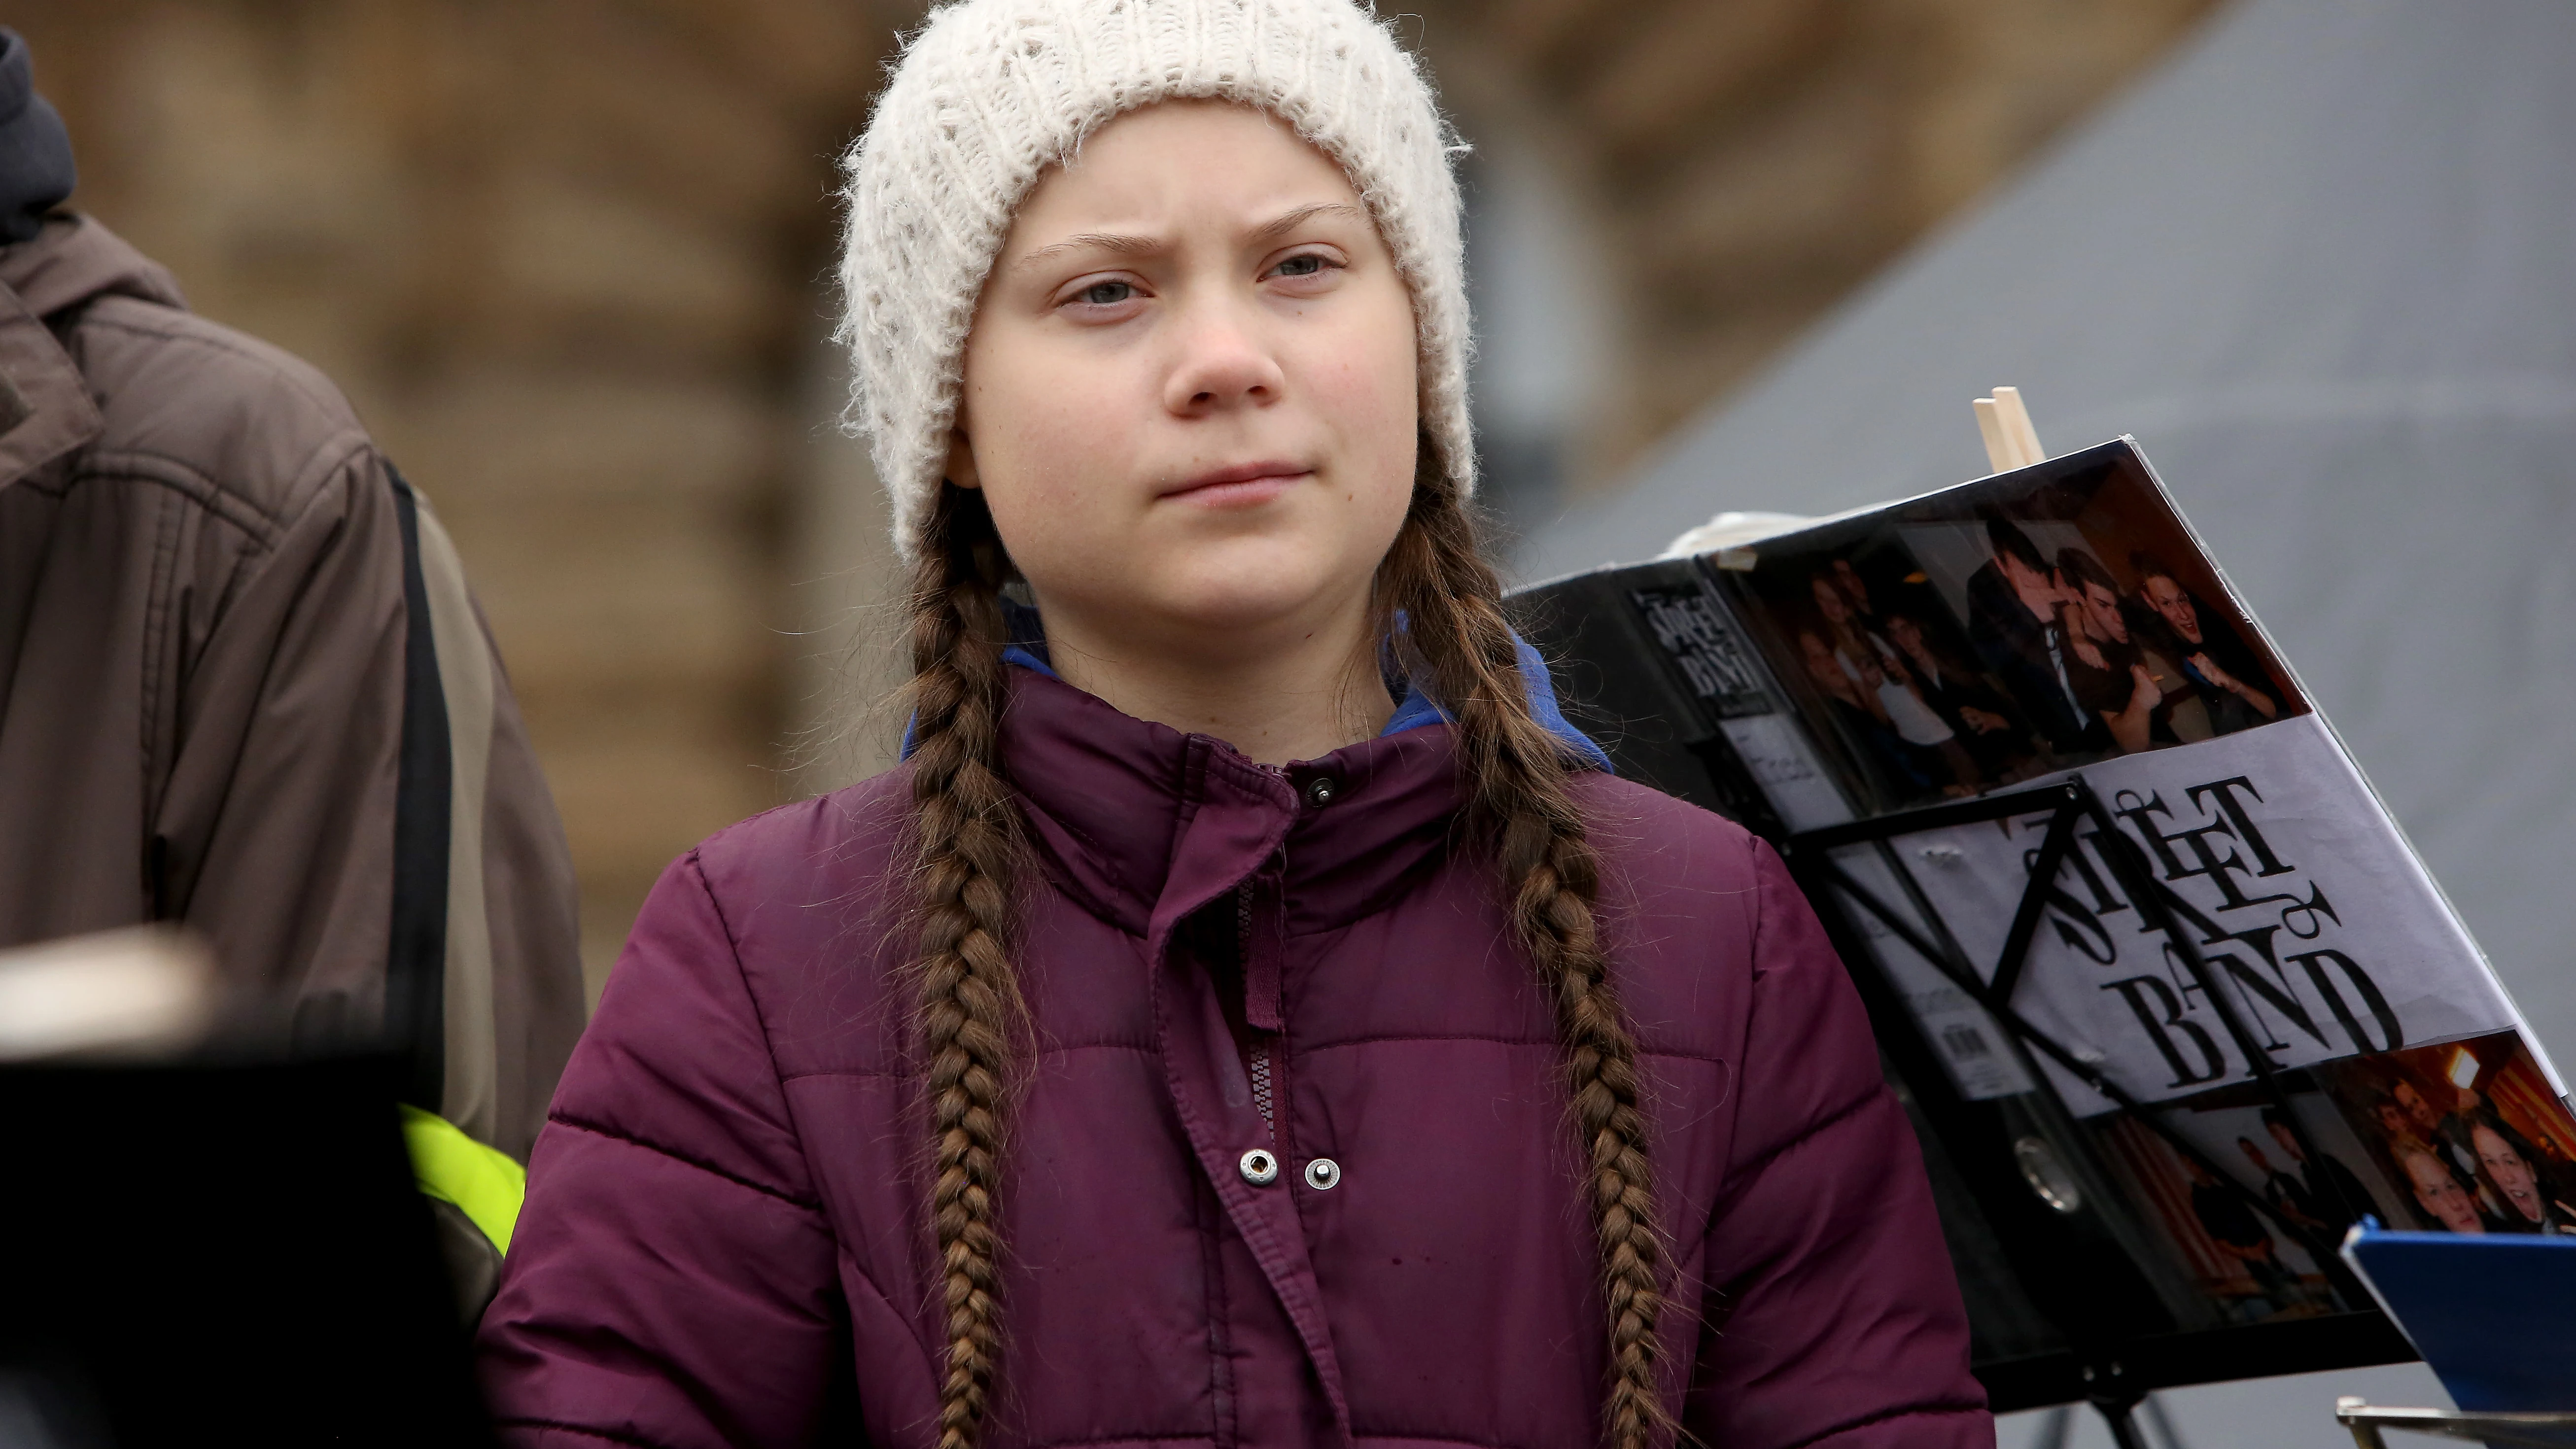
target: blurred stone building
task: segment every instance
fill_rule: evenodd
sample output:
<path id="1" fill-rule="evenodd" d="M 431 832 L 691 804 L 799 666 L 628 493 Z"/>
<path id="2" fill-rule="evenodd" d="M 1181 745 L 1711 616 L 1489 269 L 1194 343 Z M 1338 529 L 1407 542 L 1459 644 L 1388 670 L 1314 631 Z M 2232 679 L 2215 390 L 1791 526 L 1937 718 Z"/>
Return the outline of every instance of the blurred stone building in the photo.
<path id="1" fill-rule="evenodd" d="M 864 456 L 831 429 L 839 387 L 828 348 L 832 170 L 917 2 L 839 0 L 25 0 L 7 17 L 32 43 L 39 83 L 73 127 L 85 208 L 176 270 L 198 310 L 286 345 L 331 372 L 451 527 L 498 636 L 565 815 L 583 884 L 585 947 L 595 991 L 645 889 L 671 857 L 722 823 L 881 766 L 897 722 L 873 705 L 890 681 L 888 554 Z M 1478 407 L 1501 509 L 1520 520 L 1603 480 L 2172 43 L 2212 0 L 1412 0 L 1399 24 L 1433 61 L 1448 104 L 1471 141 L 1471 263 L 1484 336 Z"/>

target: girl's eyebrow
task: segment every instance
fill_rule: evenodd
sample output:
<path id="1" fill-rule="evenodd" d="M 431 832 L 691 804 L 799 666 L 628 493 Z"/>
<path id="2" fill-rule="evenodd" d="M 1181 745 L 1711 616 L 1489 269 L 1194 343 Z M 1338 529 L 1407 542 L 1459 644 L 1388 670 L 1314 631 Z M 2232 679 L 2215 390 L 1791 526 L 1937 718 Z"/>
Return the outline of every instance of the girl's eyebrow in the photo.
<path id="1" fill-rule="evenodd" d="M 1322 202 L 1295 208 L 1254 230 L 1250 238 L 1257 242 L 1273 242 L 1319 216 L 1334 215 L 1366 221 L 1365 213 L 1359 208 L 1346 203 Z"/>
<path id="2" fill-rule="evenodd" d="M 1029 269 L 1070 252 L 1091 249 L 1132 256 L 1150 255 L 1161 250 L 1165 244 L 1156 238 L 1131 234 L 1080 233 L 1026 254 L 1010 264 L 1013 270 Z M 1249 239 L 1258 243 L 1273 242 L 1320 216 L 1331 215 L 1366 221 L 1365 211 L 1348 203 L 1318 202 L 1293 209 L 1254 229 Z"/>
<path id="3" fill-rule="evenodd" d="M 1034 267 L 1069 252 L 1088 249 L 1103 250 L 1124 255 L 1149 255 L 1161 249 L 1162 243 L 1150 237 L 1104 233 L 1080 233 L 1031 252 L 1011 263 L 1013 270 L 1023 270 Z"/>

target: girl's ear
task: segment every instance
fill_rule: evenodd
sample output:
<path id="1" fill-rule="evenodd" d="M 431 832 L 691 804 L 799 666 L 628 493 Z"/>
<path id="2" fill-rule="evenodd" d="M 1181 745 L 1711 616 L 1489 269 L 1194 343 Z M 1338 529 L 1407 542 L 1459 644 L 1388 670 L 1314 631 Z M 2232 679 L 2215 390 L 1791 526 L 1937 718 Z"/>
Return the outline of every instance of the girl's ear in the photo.
<path id="1" fill-rule="evenodd" d="M 950 431 L 949 449 L 942 473 L 944 481 L 962 489 L 975 490 L 980 488 L 980 479 L 976 469 L 971 443 L 963 429 L 953 427 Z"/>

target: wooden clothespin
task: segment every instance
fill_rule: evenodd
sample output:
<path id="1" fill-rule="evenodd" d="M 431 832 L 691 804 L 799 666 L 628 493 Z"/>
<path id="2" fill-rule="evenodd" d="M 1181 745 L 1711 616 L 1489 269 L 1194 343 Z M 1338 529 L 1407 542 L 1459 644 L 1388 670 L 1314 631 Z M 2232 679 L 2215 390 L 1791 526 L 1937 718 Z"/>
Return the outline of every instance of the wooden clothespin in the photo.
<path id="1" fill-rule="evenodd" d="M 2017 387 L 1997 386 L 1991 397 L 1974 399 L 1972 405 L 1993 471 L 2000 473 L 2041 463 L 2047 459 Z"/>

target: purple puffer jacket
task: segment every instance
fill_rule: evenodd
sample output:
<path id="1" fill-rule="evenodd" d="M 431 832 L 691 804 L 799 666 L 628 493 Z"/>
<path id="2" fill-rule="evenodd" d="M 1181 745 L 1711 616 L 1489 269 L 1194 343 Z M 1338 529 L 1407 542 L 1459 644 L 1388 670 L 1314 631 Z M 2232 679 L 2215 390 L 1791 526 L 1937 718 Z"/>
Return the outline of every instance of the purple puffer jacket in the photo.
<path id="1" fill-rule="evenodd" d="M 1016 668 L 1003 746 L 1034 840 L 1020 963 L 1037 1045 L 1006 1158 L 1003 1388 L 988 1445 L 1144 1449 L 1244 1445 L 1592 1449 L 1605 1380 L 1603 1311 L 1550 1009 L 1507 936 L 1489 871 L 1450 847 L 1460 793 L 1446 726 L 1406 729 L 1282 771 L 1255 766 L 1221 743 L 1134 720 L 1066 684 Z M 900 772 L 721 831 L 672 867 L 650 897 L 553 1103 L 500 1293 L 481 1329 L 481 1374 L 506 1435 L 522 1446 L 926 1446 L 935 1440 L 938 1335 L 922 1179 L 928 1128 L 908 1059 Z M 1882 1080 L 1865 1016 L 1809 909 L 1769 849 L 1720 818 L 1608 776 L 1578 784 L 1607 865 L 1603 915 L 1618 987 L 1643 1043 L 1672 1284 L 1663 1330 L 1671 1406 L 1714 1449 L 1992 1445 L 1959 1300 L 1910 1127 Z M 1256 1095 L 1236 1024 L 1282 1021 L 1270 1084 Z M 1257 1186 L 1239 1164 L 1249 1148 L 1274 1147 L 1284 1168 Z"/>

